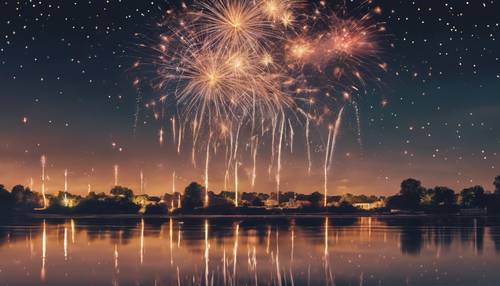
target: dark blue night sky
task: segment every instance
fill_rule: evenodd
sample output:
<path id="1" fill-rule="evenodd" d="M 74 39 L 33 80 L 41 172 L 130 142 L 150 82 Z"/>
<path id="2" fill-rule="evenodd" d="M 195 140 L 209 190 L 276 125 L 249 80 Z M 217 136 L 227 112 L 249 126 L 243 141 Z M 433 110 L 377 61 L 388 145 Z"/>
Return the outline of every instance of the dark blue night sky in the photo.
<path id="1" fill-rule="evenodd" d="M 130 1 L 122 0 L 94 1 L 7 1 L 0 2 L 0 182 L 10 187 L 17 183 L 27 184 L 32 176 L 37 189 L 40 155 L 46 154 L 49 161 L 49 192 L 61 187 L 63 169 L 69 168 L 74 192 L 85 192 L 87 184 L 92 183 L 97 188 L 104 188 L 112 183 L 112 165 L 119 164 L 123 174 L 123 183 L 137 188 L 139 170 L 143 169 L 147 178 L 147 187 L 155 194 L 167 189 L 172 171 L 177 171 L 181 185 L 193 180 L 202 180 L 203 169 L 192 167 L 188 159 L 175 153 L 170 146 L 159 146 L 157 138 L 159 125 L 143 105 L 159 95 L 147 90 L 139 107 L 139 123 L 134 133 L 137 92 L 132 83 L 135 76 L 130 67 L 145 52 L 136 46 L 143 41 L 135 33 L 154 35 L 155 25 L 171 5 L 166 1 Z M 499 175 L 500 127 L 500 3 L 494 0 L 486 1 L 387 1 L 372 1 L 383 9 L 377 20 L 386 23 L 387 33 L 380 39 L 384 48 L 380 56 L 388 65 L 388 71 L 381 76 L 381 82 L 367 83 L 366 93 L 359 100 L 362 147 L 357 144 L 352 114 L 348 116 L 339 143 L 330 181 L 334 192 L 389 194 L 395 193 L 401 180 L 408 177 L 418 177 L 426 186 L 447 185 L 457 190 L 480 183 L 490 190 L 494 175 Z M 296 176 L 304 173 L 305 153 L 285 154 L 283 184 L 286 189 L 301 191 L 322 188 L 319 175 L 303 180 Z M 262 174 L 261 191 L 270 192 L 274 183 Z M 219 188 L 221 174 L 213 174 Z M 315 151 L 314 157 L 319 161 L 322 155 Z"/>

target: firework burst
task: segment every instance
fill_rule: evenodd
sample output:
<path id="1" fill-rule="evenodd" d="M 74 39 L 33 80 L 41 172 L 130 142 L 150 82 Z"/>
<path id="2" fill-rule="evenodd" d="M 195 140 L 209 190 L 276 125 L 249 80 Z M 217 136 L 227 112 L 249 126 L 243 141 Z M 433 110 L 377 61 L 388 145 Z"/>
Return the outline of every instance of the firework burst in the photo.
<path id="1" fill-rule="evenodd" d="M 153 80 L 148 79 L 161 96 L 149 105 L 158 120 L 170 120 L 173 143 L 180 153 L 185 140 L 191 139 L 191 158 L 194 165 L 199 155 L 204 156 L 204 180 L 207 187 L 211 159 L 222 145 L 225 150 L 225 186 L 229 180 L 230 174 L 234 174 L 234 189 L 238 191 L 238 167 L 244 168 L 247 159 L 252 165 L 249 179 L 253 188 L 256 178 L 256 162 L 258 145 L 270 140 L 271 146 L 271 156 L 268 171 L 275 172 L 274 178 L 279 197 L 284 146 L 289 146 L 292 152 L 296 126 L 300 129 L 305 128 L 308 157 L 307 171 L 311 172 L 311 144 L 326 144 L 310 142 L 310 126 L 330 126 L 336 121 L 334 136 L 328 127 L 328 145 L 325 152 L 328 163 L 325 172 L 325 181 L 330 167 L 345 103 L 368 79 L 373 66 L 386 69 L 386 64 L 378 61 L 380 48 L 376 41 L 378 33 L 383 32 L 383 27 L 374 21 L 371 15 L 381 12 L 379 7 L 360 17 L 341 17 L 326 8 L 324 1 L 309 9 L 303 2 L 292 0 L 206 0 L 189 5 L 184 4 L 179 14 L 168 9 L 165 21 L 158 25 L 162 30 L 152 49 L 154 56 L 150 66 L 155 67 Z M 242 145 L 250 149 L 249 159 L 241 154 Z M 160 141 L 163 145 L 163 134 L 168 131 L 161 126 Z M 133 68 L 142 67 L 139 60 Z M 208 194 L 204 202 L 208 205 Z M 141 85 L 136 81 L 135 86 Z"/>

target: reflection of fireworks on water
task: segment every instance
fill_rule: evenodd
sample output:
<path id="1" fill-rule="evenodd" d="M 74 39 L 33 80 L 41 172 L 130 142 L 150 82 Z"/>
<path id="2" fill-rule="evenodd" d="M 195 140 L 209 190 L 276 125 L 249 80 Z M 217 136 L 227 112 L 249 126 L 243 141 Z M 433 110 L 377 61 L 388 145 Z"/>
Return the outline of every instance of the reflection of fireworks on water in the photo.
<path id="1" fill-rule="evenodd" d="M 161 32 L 157 39 L 141 46 L 149 48 L 148 56 L 134 64 L 134 68 L 154 66 L 153 78 L 147 79 L 161 96 L 145 105 L 153 112 L 155 119 L 172 122 L 159 129 L 159 143 L 164 145 L 165 132 L 171 132 L 173 144 L 179 154 L 185 145 L 191 146 L 191 160 L 195 167 L 200 155 L 204 160 L 205 204 L 208 206 L 209 167 L 218 149 L 224 149 L 226 165 L 224 184 L 229 189 L 230 176 L 234 176 L 233 190 L 238 191 L 238 168 L 248 163 L 251 167 L 249 178 L 252 189 L 255 183 L 259 145 L 271 140 L 271 153 L 268 171 L 273 172 L 279 202 L 283 149 L 288 145 L 293 153 L 294 127 L 305 130 L 308 163 L 307 171 L 312 172 L 311 144 L 325 144 L 325 142 L 311 142 L 310 127 L 335 125 L 334 130 L 330 129 L 325 150 L 325 194 L 329 193 L 326 182 L 345 104 L 351 102 L 354 107 L 359 128 L 359 110 L 352 97 L 360 94 L 367 80 L 373 78 L 372 66 L 385 71 L 387 64 L 378 62 L 379 47 L 376 35 L 384 31 L 383 26 L 373 20 L 373 15 L 382 12 L 378 7 L 359 17 L 344 16 L 345 12 L 335 13 L 322 1 L 313 7 L 297 0 L 211 0 L 188 5 L 183 3 L 179 13 L 174 10 L 167 10 L 165 20 L 158 25 Z M 250 149 L 249 158 L 243 158 L 238 146 Z M 134 86 L 141 86 L 141 80 L 134 80 Z M 238 193 L 234 205 L 238 205 Z"/>

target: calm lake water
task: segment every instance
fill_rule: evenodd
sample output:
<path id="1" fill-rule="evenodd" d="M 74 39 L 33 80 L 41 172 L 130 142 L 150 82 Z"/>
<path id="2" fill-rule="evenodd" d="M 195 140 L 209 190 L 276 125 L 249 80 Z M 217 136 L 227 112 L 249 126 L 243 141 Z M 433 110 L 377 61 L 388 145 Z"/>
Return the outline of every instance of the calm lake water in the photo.
<path id="1" fill-rule="evenodd" d="M 307 218 L 195 219 L 191 218 L 175 219 L 43 219 L 0 221 L 0 285 L 300 285 L 498 285 L 500 278 L 500 218 L 369 218 L 331 218 Z"/>

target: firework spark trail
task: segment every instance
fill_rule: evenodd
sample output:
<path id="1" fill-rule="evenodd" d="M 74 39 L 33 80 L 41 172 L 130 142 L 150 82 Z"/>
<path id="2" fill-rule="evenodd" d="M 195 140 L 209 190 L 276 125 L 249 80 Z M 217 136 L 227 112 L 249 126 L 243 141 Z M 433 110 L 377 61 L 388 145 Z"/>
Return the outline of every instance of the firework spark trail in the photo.
<path id="1" fill-rule="evenodd" d="M 140 108 L 142 100 L 142 93 L 139 88 L 138 91 L 136 99 L 136 105 L 135 109 L 134 118 L 133 133 L 135 136 L 138 125 L 138 123 L 140 115 Z M 136 79 L 134 82 L 134 86 L 138 86 L 140 82 Z"/>
<path id="2" fill-rule="evenodd" d="M 180 153 L 181 151 L 182 135 L 182 130 L 180 126 L 179 129 L 177 148 L 177 153 Z M 193 165 L 195 165 L 195 162 L 193 158 Z"/>
<path id="3" fill-rule="evenodd" d="M 358 105 L 356 101 L 354 101 L 352 102 L 354 109 L 356 118 L 357 132 L 357 140 L 359 145 L 362 151 L 363 147 L 362 137 L 361 130 L 361 122 L 359 109 Z"/>
<path id="4" fill-rule="evenodd" d="M 281 170 L 282 144 L 284 133 L 285 120 L 285 116 L 286 115 L 282 114 L 281 124 L 279 138 L 278 148 L 276 178 L 276 183 L 277 199 L 278 205 L 279 205 L 281 186 L 280 187 L 281 179 Z"/>
<path id="5" fill-rule="evenodd" d="M 251 179 L 251 187 L 252 189 L 255 187 L 256 175 L 256 168 L 257 160 L 256 162 L 257 157 L 258 147 L 258 137 L 254 137 L 252 143 L 252 157 L 253 165 Z"/>
<path id="6" fill-rule="evenodd" d="M 172 176 L 172 210 L 174 207 L 175 191 L 175 171 L 173 171 Z"/>
<path id="7" fill-rule="evenodd" d="M 335 151 L 337 138 L 339 133 L 342 120 L 343 110 L 344 112 L 344 107 L 342 107 L 339 112 L 334 126 L 334 131 L 332 136 L 331 145 L 331 149 L 329 153 L 328 170 L 330 170 L 333 160 L 333 155 Z"/>
<path id="8" fill-rule="evenodd" d="M 294 130 L 292 124 L 290 120 L 288 120 L 289 129 L 290 135 L 290 139 L 289 137 L 290 141 L 289 143 L 290 145 L 290 153 L 293 153 L 293 149 L 294 135 Z"/>
<path id="9" fill-rule="evenodd" d="M 164 144 L 164 130 L 162 126 L 159 130 L 158 134 L 159 138 L 158 141 L 159 139 L 159 144 L 162 145 Z"/>
<path id="10" fill-rule="evenodd" d="M 226 145 L 226 156 L 225 161 L 226 159 L 225 165 L 226 165 L 224 181 L 224 189 L 228 191 L 228 185 L 230 177 L 230 169 L 232 165 L 233 148 L 234 142 L 234 138 L 232 126 L 229 130 L 229 146 Z"/>
<path id="11" fill-rule="evenodd" d="M 325 149 L 324 169 L 324 207 L 328 206 L 327 205 L 328 184 L 328 161 L 330 149 L 330 145 L 333 127 L 331 126 L 329 126 L 329 130 L 327 142 L 327 145 Z"/>
<path id="12" fill-rule="evenodd" d="M 64 192 L 68 192 L 68 171 L 66 168 L 64 171 Z"/>
<path id="13" fill-rule="evenodd" d="M 204 203 L 205 207 L 208 207 L 209 205 L 209 194 L 208 196 L 209 188 L 209 181 L 208 172 L 210 156 L 210 141 L 211 137 L 210 135 L 207 143 L 206 152 L 205 171 L 205 198 Z"/>
<path id="14" fill-rule="evenodd" d="M 238 171 L 238 167 L 239 163 L 240 162 L 236 161 L 234 167 L 234 182 L 235 200 L 235 206 L 238 207 L 238 201 L 239 197 L 238 196 L 239 186 Z"/>
<path id="15" fill-rule="evenodd" d="M 174 144 L 177 142 L 176 137 L 176 121 L 175 117 L 173 117 L 171 118 L 172 132 L 172 140 Z"/>
<path id="16" fill-rule="evenodd" d="M 47 156 L 43 155 L 41 157 L 42 177 L 41 175 L 42 184 L 42 188 L 43 204 L 43 208 L 45 209 L 48 207 L 47 202 L 47 200 L 45 190 L 45 175 L 46 161 L 46 157 Z"/>
<path id="17" fill-rule="evenodd" d="M 140 188 L 141 194 L 144 194 L 144 174 L 142 170 L 140 172 Z"/>
<path id="18" fill-rule="evenodd" d="M 238 158 L 238 148 L 239 144 L 240 132 L 241 124 L 239 124 L 237 129 L 234 146 L 233 160 L 234 168 L 234 181 L 235 201 L 235 206 L 238 207 L 238 199 L 239 191 L 238 187 L 239 183 L 238 176 L 238 167 L 239 163 Z"/>
<path id="19" fill-rule="evenodd" d="M 343 106 L 339 112 L 334 126 L 329 126 L 329 130 L 328 137 L 327 146 L 325 150 L 324 173 L 324 207 L 327 207 L 328 185 L 328 175 L 331 168 L 333 158 L 334 150 L 335 152 L 336 142 L 341 123 L 342 116 L 344 108 Z"/>
<path id="20" fill-rule="evenodd" d="M 308 169 L 308 175 L 311 175 L 312 163 L 311 155 L 310 136 L 310 122 L 309 115 L 307 115 L 306 118 L 306 132 L 305 130 L 306 138 L 306 146 L 307 152 L 308 166 L 307 171 Z"/>
<path id="21" fill-rule="evenodd" d="M 274 164 L 275 152 L 275 138 L 277 123 L 278 118 L 277 120 L 278 115 L 276 114 L 274 118 L 272 118 L 272 122 L 271 123 L 272 127 L 271 142 L 271 158 L 268 170 L 269 175 L 270 175 Z"/>

